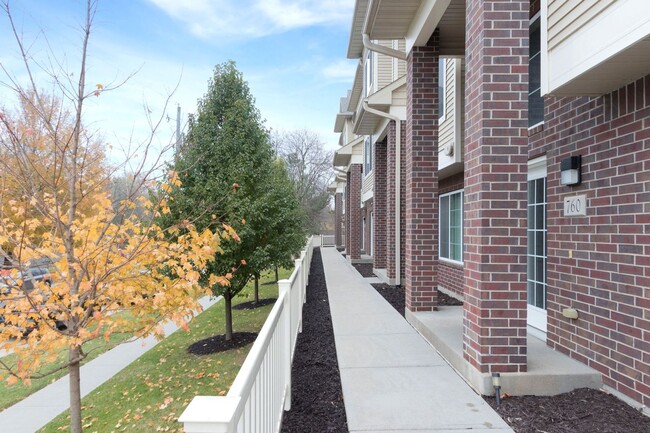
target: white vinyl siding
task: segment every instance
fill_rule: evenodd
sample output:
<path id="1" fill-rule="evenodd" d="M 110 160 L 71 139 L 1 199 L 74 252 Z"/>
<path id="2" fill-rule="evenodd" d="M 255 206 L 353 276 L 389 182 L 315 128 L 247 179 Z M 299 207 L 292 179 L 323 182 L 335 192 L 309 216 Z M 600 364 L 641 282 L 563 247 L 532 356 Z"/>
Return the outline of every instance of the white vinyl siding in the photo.
<path id="1" fill-rule="evenodd" d="M 549 0 L 548 5 L 548 48 L 551 50 L 594 18 L 612 5 L 616 1 L 612 0 L 582 1 Z"/>
<path id="2" fill-rule="evenodd" d="M 393 58 L 382 54 L 375 54 L 377 61 L 377 87 L 375 88 L 375 92 L 383 88 L 393 82 Z M 384 46 L 388 48 L 392 48 L 392 41 L 380 41 L 378 45 Z"/>

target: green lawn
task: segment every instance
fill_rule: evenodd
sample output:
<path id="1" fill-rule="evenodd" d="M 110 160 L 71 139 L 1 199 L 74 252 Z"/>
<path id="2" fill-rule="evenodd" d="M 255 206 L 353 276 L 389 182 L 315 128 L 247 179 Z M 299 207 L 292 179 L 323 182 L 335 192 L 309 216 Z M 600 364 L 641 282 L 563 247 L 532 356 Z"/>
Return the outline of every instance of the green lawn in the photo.
<path id="1" fill-rule="evenodd" d="M 13 385 L 8 385 L 5 380 L 0 381 L 0 410 L 3 410 L 36 392 L 67 374 L 67 369 L 64 369 L 43 378 L 32 380 L 30 386 L 21 381 Z M 119 334 L 115 334 L 110 337 L 108 344 L 102 339 L 95 339 L 83 345 L 85 351 L 89 353 L 82 363 L 85 364 L 111 348 L 116 344 L 127 339 L 129 335 Z M 46 371 L 59 365 L 63 365 L 67 359 L 68 353 L 67 349 L 60 352 L 56 361 L 45 365 L 42 371 Z M 15 366 L 17 361 L 17 355 L 9 354 L 1 359 L 9 365 Z"/>
<path id="2" fill-rule="evenodd" d="M 84 432 L 181 432 L 183 427 L 176 420 L 195 395 L 223 395 L 227 392 L 251 346 L 215 354 L 200 356 L 188 354 L 186 349 L 192 343 L 224 332 L 224 302 L 219 302 L 195 318 L 190 324 L 190 332 L 177 331 L 90 394 L 82 400 Z M 272 306 L 270 305 L 250 310 L 233 310 L 233 325 L 235 331 L 259 332 Z M 69 430 L 69 414 L 65 412 L 43 428 L 40 432 L 60 432 Z M 270 284 L 275 276 L 271 273 L 261 279 L 260 298 L 277 297 L 277 283 Z M 236 298 L 232 304 L 253 300 L 252 282 L 242 296 Z M 281 271 L 280 278 L 287 278 L 290 271 Z"/>

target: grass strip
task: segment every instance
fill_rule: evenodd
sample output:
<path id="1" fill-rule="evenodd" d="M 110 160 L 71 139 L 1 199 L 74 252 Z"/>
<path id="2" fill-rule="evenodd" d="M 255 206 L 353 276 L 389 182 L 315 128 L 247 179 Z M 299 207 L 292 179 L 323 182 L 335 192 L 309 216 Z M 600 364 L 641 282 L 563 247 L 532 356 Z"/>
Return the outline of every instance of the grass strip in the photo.
<path id="1" fill-rule="evenodd" d="M 5 380 L 0 381 L 0 410 L 3 410 L 21 401 L 27 397 L 59 379 L 67 374 L 68 370 L 64 369 L 45 377 L 37 379 L 33 379 L 29 385 L 21 381 L 9 386 Z M 101 339 L 95 339 L 83 345 L 84 351 L 89 353 L 87 358 L 82 361 L 82 365 L 96 358 L 112 348 L 117 344 L 128 339 L 130 335 L 120 334 L 112 334 L 108 342 Z M 63 364 L 67 361 L 68 355 L 68 350 L 64 349 L 59 354 L 56 361 L 44 365 L 41 371 L 46 371 Z M 2 357 L 3 361 L 9 365 L 15 366 L 18 360 L 16 355 L 12 354 Z"/>
<path id="2" fill-rule="evenodd" d="M 225 352 L 198 356 L 187 353 L 187 347 L 193 343 L 206 338 L 224 333 L 224 302 L 219 302 L 196 317 L 191 321 L 189 332 L 178 330 L 120 372 L 82 399 L 84 431 L 100 433 L 121 432 L 182 432 L 182 426 L 177 422 L 177 418 L 196 395 L 225 395 L 237 374 L 252 344 Z M 269 304 L 263 307 L 247 310 L 233 310 L 233 326 L 235 332 L 259 332 L 273 305 Z M 260 279 L 260 299 L 275 297 L 278 293 L 273 272 Z M 67 410 L 38 432 L 53 433 L 69 430 L 69 414 Z M 234 305 L 253 300 L 253 290 L 251 282 L 234 301 Z M 288 278 L 289 271 L 280 270 L 280 278 Z"/>

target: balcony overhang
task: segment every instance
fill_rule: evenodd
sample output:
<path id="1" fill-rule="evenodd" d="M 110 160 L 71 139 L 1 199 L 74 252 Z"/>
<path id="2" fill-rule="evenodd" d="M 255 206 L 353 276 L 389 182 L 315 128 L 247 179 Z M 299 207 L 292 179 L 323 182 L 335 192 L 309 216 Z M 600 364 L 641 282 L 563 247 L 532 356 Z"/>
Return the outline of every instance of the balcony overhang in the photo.
<path id="1" fill-rule="evenodd" d="M 360 163 L 362 158 L 362 150 L 363 137 L 358 137 L 353 140 L 344 146 L 335 151 L 333 161 L 333 166 L 338 167 L 347 167 L 353 163 Z"/>
<path id="2" fill-rule="evenodd" d="M 568 24 L 558 30 L 557 18 L 560 8 L 554 1 L 543 2 L 541 26 L 542 26 L 542 70 L 541 91 L 542 95 L 566 96 L 597 96 L 609 93 L 650 74 L 650 18 L 648 14 L 638 13 L 648 4 L 643 0 L 626 0 L 617 2 L 603 3 L 596 15 L 590 16 L 584 14 L 574 18 L 574 22 L 581 22 L 581 26 Z"/>
<path id="3" fill-rule="evenodd" d="M 366 98 L 369 107 L 387 113 L 394 111 L 402 112 L 405 107 L 403 103 L 405 101 L 398 102 L 395 97 L 395 93 L 401 88 L 406 85 L 406 76 L 404 76 Z M 377 134 L 381 124 L 387 121 L 386 117 L 366 110 L 362 105 L 359 106 L 354 127 L 354 133 L 360 135 L 375 135 Z"/>
<path id="4" fill-rule="evenodd" d="M 348 106 L 348 111 L 354 111 L 358 105 L 361 98 L 364 90 L 363 77 L 363 67 L 360 61 L 356 68 L 355 74 L 352 85 L 352 88 L 350 92 Z"/>
<path id="5" fill-rule="evenodd" d="M 335 125 L 334 128 L 334 132 L 338 133 L 342 133 L 346 121 L 351 119 L 354 113 L 350 112 L 341 112 L 336 115 Z"/>
<path id="6" fill-rule="evenodd" d="M 347 57 L 351 59 L 358 59 L 362 57 L 363 53 L 363 40 L 362 38 L 364 26 L 369 0 L 356 0 L 353 16 Z"/>
<path id="7" fill-rule="evenodd" d="M 363 53 L 363 33 L 367 32 L 371 40 L 387 40 L 406 39 L 406 53 L 410 52 L 413 47 L 426 45 L 436 28 L 440 28 L 440 55 L 464 55 L 465 47 L 465 19 L 466 9 L 465 0 L 401 0 L 397 1 L 381 0 L 357 1 L 348 53 L 348 58 L 360 58 Z"/>

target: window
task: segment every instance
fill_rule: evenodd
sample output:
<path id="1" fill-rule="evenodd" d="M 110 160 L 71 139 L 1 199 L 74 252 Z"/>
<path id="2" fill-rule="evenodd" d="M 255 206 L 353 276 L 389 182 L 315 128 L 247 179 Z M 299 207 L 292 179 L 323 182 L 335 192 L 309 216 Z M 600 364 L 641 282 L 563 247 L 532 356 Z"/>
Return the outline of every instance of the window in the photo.
<path id="1" fill-rule="evenodd" d="M 365 64 L 365 69 L 364 73 L 365 77 L 365 96 L 369 96 L 371 88 L 373 84 L 373 53 L 370 51 L 368 51 Z"/>
<path id="2" fill-rule="evenodd" d="M 368 175 L 372 170 L 373 167 L 372 162 L 372 155 L 373 151 L 372 147 L 372 136 L 367 136 L 365 140 L 364 149 L 364 175 Z"/>
<path id="3" fill-rule="evenodd" d="M 529 30 L 529 84 L 528 107 L 528 126 L 532 127 L 544 121 L 544 100 L 541 94 L 541 35 L 540 18 L 536 18 L 532 23 Z"/>
<path id="4" fill-rule="evenodd" d="M 439 221 L 440 229 L 440 258 L 462 263 L 463 259 L 462 251 L 463 247 L 463 191 L 458 191 L 440 196 L 440 217 Z"/>
<path id="5" fill-rule="evenodd" d="M 446 58 L 439 58 L 439 80 L 438 84 L 439 106 L 439 120 L 440 122 L 444 121 L 446 112 L 445 108 L 446 86 Z"/>

